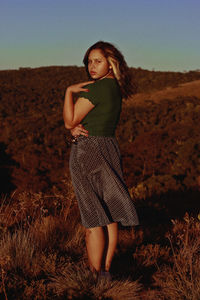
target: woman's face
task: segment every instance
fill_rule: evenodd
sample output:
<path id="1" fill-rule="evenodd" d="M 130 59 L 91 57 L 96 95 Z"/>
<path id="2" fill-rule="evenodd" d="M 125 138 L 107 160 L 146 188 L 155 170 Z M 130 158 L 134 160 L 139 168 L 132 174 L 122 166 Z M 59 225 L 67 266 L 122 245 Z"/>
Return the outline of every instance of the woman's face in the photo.
<path id="1" fill-rule="evenodd" d="M 88 70 L 90 75 L 92 79 L 100 79 L 109 73 L 109 64 L 107 60 L 100 49 L 94 49 L 90 51 L 88 58 Z"/>

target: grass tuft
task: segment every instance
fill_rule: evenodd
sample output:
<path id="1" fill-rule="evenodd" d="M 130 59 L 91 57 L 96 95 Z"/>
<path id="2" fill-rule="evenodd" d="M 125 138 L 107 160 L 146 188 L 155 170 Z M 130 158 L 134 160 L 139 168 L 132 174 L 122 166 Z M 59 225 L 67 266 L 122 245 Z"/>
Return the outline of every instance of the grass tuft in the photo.
<path id="1" fill-rule="evenodd" d="M 19 272 L 26 277 L 30 274 L 35 275 L 39 272 L 37 262 L 39 258 L 38 255 L 37 248 L 31 235 L 29 231 L 23 231 L 22 229 L 16 231 L 12 234 L 8 232 L 3 237 L 0 242 L 0 258 L 1 256 L 0 262 L 1 268 L 7 271 L 15 272 Z"/>
<path id="2" fill-rule="evenodd" d="M 160 294 L 162 297 L 166 297 L 171 300 L 174 299 L 180 300 L 184 299 L 191 300 L 200 300 L 200 283 L 199 279 L 200 269 L 200 222 L 186 214 L 182 222 L 178 222 L 177 220 L 173 221 L 174 226 L 172 234 L 169 234 L 168 237 L 171 247 L 171 265 L 165 265 L 153 276 L 155 281 L 155 285 L 160 289 Z"/>
<path id="3" fill-rule="evenodd" d="M 93 274 L 89 269 L 84 263 L 76 264 L 70 263 L 61 271 L 55 276 L 51 278 L 51 283 L 50 285 L 56 296 L 62 297 L 64 296 L 68 299 L 117 299 L 115 300 L 125 299 L 129 300 L 135 299 L 135 300 L 139 299 L 139 292 L 142 287 L 137 281 L 121 280 L 108 281 L 105 279 L 98 279 L 97 274 Z"/>

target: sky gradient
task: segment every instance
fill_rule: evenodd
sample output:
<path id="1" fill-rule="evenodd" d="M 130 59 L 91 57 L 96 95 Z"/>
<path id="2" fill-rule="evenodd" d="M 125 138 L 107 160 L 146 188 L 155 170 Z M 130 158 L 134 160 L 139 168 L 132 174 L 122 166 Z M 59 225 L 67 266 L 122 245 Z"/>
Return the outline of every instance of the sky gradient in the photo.
<path id="1" fill-rule="evenodd" d="M 0 0 L 0 70 L 17 69 L 21 67 L 35 67 L 56 65 L 63 66 L 74 65 L 81 66 L 83 57 L 88 47 L 99 40 L 103 40 L 113 43 L 122 51 L 129 66 L 151 70 L 168 71 L 187 71 L 200 69 L 200 0 L 103 0 L 99 1 L 93 0 Z"/>

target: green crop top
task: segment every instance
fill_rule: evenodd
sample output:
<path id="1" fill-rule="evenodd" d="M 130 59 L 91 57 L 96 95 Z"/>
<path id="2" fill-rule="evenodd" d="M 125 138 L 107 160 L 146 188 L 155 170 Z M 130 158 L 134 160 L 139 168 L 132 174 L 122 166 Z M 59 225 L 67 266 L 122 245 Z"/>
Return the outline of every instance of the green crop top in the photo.
<path id="1" fill-rule="evenodd" d="M 105 79 L 98 80 L 91 84 L 84 86 L 90 90 L 87 92 L 80 92 L 79 96 L 87 99 L 92 102 L 95 106 L 86 116 L 81 122 L 85 129 L 88 130 L 90 136 L 115 136 L 115 132 L 119 119 L 121 111 L 122 97 L 121 98 L 120 88 L 116 79 L 112 78 L 103 78 Z"/>

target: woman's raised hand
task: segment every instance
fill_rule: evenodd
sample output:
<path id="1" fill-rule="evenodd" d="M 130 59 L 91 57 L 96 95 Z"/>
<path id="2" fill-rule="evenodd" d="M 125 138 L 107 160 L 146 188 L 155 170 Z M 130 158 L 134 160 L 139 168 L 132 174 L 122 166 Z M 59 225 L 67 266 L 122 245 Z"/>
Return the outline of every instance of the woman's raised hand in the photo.
<path id="1" fill-rule="evenodd" d="M 77 126 L 70 130 L 72 135 L 72 136 L 76 137 L 80 135 L 88 136 L 88 131 L 84 128 L 82 124 L 78 124 Z"/>
<path id="2" fill-rule="evenodd" d="M 86 81 L 88 82 L 84 82 L 72 85 L 67 88 L 67 91 L 74 93 L 78 93 L 82 91 L 86 91 L 87 93 L 88 89 L 87 88 L 83 88 L 84 85 L 85 87 L 85 85 L 94 83 L 94 81 Z"/>

